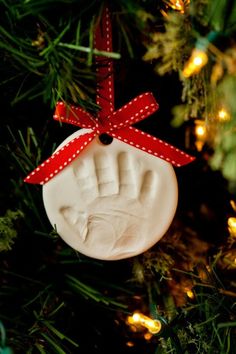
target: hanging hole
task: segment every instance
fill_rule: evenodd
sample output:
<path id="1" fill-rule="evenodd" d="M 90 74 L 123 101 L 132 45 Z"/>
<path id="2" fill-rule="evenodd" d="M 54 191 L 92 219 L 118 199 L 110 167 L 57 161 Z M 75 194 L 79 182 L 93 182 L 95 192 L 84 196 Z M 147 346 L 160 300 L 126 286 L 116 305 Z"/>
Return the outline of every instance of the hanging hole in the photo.
<path id="1" fill-rule="evenodd" d="M 114 138 L 105 133 L 101 133 L 103 134 L 100 134 L 98 138 L 100 142 L 104 145 L 108 145 L 112 143 L 113 139 Z"/>

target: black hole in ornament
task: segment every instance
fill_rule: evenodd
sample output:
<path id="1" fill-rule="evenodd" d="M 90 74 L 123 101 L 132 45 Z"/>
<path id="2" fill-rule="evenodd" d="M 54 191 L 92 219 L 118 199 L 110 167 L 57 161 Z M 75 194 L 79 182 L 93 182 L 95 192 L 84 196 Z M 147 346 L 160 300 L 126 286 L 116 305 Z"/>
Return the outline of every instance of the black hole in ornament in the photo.
<path id="1" fill-rule="evenodd" d="M 103 133 L 99 135 L 99 139 L 102 144 L 107 145 L 111 144 L 113 140 L 113 138 L 107 134 L 105 133 Z"/>

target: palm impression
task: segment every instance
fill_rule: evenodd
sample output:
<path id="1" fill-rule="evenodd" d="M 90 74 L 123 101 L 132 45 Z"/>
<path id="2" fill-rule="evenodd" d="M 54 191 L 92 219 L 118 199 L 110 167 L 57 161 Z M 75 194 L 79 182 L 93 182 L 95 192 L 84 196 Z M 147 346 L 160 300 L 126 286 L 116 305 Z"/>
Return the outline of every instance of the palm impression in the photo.
<path id="1" fill-rule="evenodd" d="M 46 211 L 52 224 L 56 226 L 58 232 L 67 243 L 80 252 L 95 258 L 109 260 L 127 258 L 143 252 L 157 242 L 164 234 L 173 218 L 177 202 L 177 187 L 176 178 L 171 165 L 166 162 L 141 151 L 117 140 L 113 140 L 112 145 L 104 146 L 94 140 L 80 156 L 43 187 L 43 194 Z"/>
<path id="2" fill-rule="evenodd" d="M 157 190 L 158 177 L 156 173 L 152 171 L 146 171 L 143 176 L 141 186 L 137 186 L 134 163 L 130 155 L 126 152 L 121 152 L 118 156 L 118 178 L 116 178 L 109 162 L 109 157 L 105 152 L 94 155 L 94 167 L 91 172 L 85 161 L 77 171 L 76 175 L 80 191 L 83 196 L 84 204 L 84 210 L 80 210 L 75 207 L 66 206 L 61 209 L 63 216 L 68 223 L 77 229 L 79 237 L 84 244 L 91 248 L 96 247 L 105 253 L 114 255 L 124 253 L 131 253 L 136 252 L 137 242 L 142 243 L 142 239 L 138 240 L 136 236 L 142 229 L 146 222 L 149 211 L 152 208 L 153 200 Z"/>

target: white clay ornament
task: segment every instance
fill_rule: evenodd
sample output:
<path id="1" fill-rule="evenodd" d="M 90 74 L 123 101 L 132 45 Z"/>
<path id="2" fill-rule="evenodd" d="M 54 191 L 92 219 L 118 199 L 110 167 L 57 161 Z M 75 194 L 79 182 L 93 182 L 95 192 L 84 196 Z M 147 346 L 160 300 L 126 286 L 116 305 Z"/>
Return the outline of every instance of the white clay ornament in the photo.
<path id="1" fill-rule="evenodd" d="M 43 186 L 43 198 L 46 212 L 51 223 L 66 243 L 76 250 L 87 256 L 102 260 L 119 260 L 137 255 L 152 247 L 165 234 L 173 219 L 176 210 L 178 197 L 177 179 L 172 164 L 116 139 L 108 145 L 103 145 L 97 137 L 81 152 L 79 156 Z M 73 139 L 91 131 L 87 129 L 81 129 L 70 136 L 57 148 L 59 149 Z"/>
<path id="2" fill-rule="evenodd" d="M 105 66 L 103 57 L 96 57 L 99 82 L 97 88 L 96 103 L 102 108 L 95 117 L 80 107 L 69 107 L 62 102 L 57 103 L 54 119 L 75 125 L 83 128 L 70 136 L 60 145 L 55 153 L 26 177 L 25 182 L 43 184 L 43 199 L 47 215 L 52 225 L 67 244 L 84 255 L 103 260 L 117 260 L 135 256 L 149 249 L 165 234 L 173 219 L 177 206 L 178 192 L 176 176 L 172 164 L 177 167 L 191 162 L 194 158 L 164 142 L 132 127 L 134 123 L 146 118 L 158 109 L 158 105 L 151 93 L 147 92 L 136 97 L 117 110 L 114 109 L 114 99 L 112 59 L 108 60 Z M 101 25 L 96 27 L 94 47 L 103 51 L 112 52 L 111 33 L 111 25 L 109 10 L 105 7 L 101 20 Z M 101 133 L 112 140 L 107 146 L 101 142 Z"/>

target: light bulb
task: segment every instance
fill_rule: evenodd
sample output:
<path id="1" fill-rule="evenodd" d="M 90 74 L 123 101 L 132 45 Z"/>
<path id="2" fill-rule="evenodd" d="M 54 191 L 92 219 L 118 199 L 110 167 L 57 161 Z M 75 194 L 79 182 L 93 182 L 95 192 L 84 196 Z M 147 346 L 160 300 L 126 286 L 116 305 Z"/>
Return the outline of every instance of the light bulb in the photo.
<path id="1" fill-rule="evenodd" d="M 148 332 L 144 334 L 144 339 L 147 341 L 151 340 L 152 336 L 152 333 Z"/>
<path id="2" fill-rule="evenodd" d="M 206 142 L 207 134 L 206 126 L 204 121 L 199 119 L 196 119 L 195 122 L 195 134 L 196 138 L 195 145 L 198 151 L 201 151 L 205 142 Z"/>
<path id="3" fill-rule="evenodd" d="M 133 345 L 135 344 L 131 341 L 127 341 L 129 342 L 126 342 L 126 346 L 131 347 L 135 346 Z"/>
<path id="4" fill-rule="evenodd" d="M 230 120 L 231 118 L 229 112 L 224 108 L 222 108 L 218 111 L 217 116 L 217 120 L 220 122 L 226 122 Z"/>
<path id="5" fill-rule="evenodd" d="M 173 9 L 182 13 L 184 13 L 186 7 L 190 2 L 190 0 L 170 0 L 168 3 L 169 6 Z"/>
<path id="6" fill-rule="evenodd" d="M 234 217 L 229 217 L 228 220 L 228 229 L 230 233 L 230 234 L 232 237 L 236 237 L 236 218 Z"/>
<path id="7" fill-rule="evenodd" d="M 155 334 L 160 332 L 162 325 L 161 327 L 161 322 L 158 320 L 154 320 L 146 316 L 141 313 L 135 312 L 132 316 L 128 316 L 128 323 L 132 325 L 139 325 L 144 327 L 147 328 L 150 333 Z"/>
<path id="8" fill-rule="evenodd" d="M 185 65 L 184 69 L 183 69 L 182 73 L 185 78 L 188 78 L 193 75 L 199 73 L 203 66 L 205 66 L 208 61 L 208 57 L 205 51 L 195 48 L 192 52 L 191 56 Z"/>
<path id="9" fill-rule="evenodd" d="M 205 134 L 206 130 L 204 126 L 197 126 L 195 130 L 195 132 L 198 138 L 199 137 L 203 137 Z"/>
<path id="10" fill-rule="evenodd" d="M 187 290 L 186 295 L 187 293 L 187 295 L 190 299 L 194 299 L 194 294 L 192 290 L 191 289 Z"/>
<path id="11" fill-rule="evenodd" d="M 201 66 L 203 62 L 203 60 L 201 56 L 197 56 L 193 58 L 193 62 L 195 66 Z"/>
<path id="12" fill-rule="evenodd" d="M 230 204 L 234 211 L 236 212 L 236 202 L 234 200 L 230 200 Z"/>

